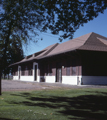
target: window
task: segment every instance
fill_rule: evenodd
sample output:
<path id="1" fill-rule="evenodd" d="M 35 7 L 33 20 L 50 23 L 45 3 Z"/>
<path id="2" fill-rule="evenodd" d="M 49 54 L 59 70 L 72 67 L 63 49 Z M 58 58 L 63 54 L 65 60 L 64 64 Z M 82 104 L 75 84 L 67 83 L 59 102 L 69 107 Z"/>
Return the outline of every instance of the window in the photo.
<path id="1" fill-rule="evenodd" d="M 47 67 L 49 67 L 49 76 L 52 76 L 52 65 L 51 64 Z"/>
<path id="2" fill-rule="evenodd" d="M 47 70 L 46 74 L 47 76 L 51 76 L 52 75 L 52 71 L 51 64 L 48 64 L 47 68 L 46 72 Z"/>
<path id="3" fill-rule="evenodd" d="M 29 70 L 28 71 L 28 75 L 32 75 L 32 69 L 31 69 Z"/>
<path id="4" fill-rule="evenodd" d="M 33 75 L 33 71 L 32 73 L 33 69 L 33 64 L 29 64 L 28 67 L 28 74 L 29 76 Z"/>
<path id="5" fill-rule="evenodd" d="M 76 75 L 76 60 L 74 58 L 72 61 L 72 75 Z"/>
<path id="6" fill-rule="evenodd" d="M 69 76 L 70 76 L 71 71 L 70 62 L 71 61 L 67 61 L 66 66 L 67 64 L 66 71 L 66 75 Z"/>
<path id="7" fill-rule="evenodd" d="M 70 67 L 67 67 L 66 70 L 66 75 L 69 76 L 70 76 Z"/>
<path id="8" fill-rule="evenodd" d="M 22 66 L 21 71 L 21 75 L 24 76 L 25 74 L 25 66 Z"/>
<path id="9" fill-rule="evenodd" d="M 25 70 L 22 70 L 21 73 L 21 75 L 25 75 Z"/>
<path id="10" fill-rule="evenodd" d="M 76 75 L 76 66 L 73 66 L 72 69 L 72 75 Z"/>

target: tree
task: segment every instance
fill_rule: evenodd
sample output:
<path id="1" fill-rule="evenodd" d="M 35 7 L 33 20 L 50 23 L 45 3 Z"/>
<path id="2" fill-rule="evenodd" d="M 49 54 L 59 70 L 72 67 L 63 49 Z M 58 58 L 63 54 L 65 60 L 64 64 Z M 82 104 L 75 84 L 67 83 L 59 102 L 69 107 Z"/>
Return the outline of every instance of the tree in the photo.
<path id="1" fill-rule="evenodd" d="M 7 60 L 7 54 L 6 54 L 8 46 L 10 40 L 15 38 L 15 36 L 19 37 L 22 44 L 23 43 L 27 43 L 29 39 L 30 40 L 33 40 L 31 36 L 30 35 L 31 33 L 35 35 L 36 36 L 37 34 L 35 29 L 34 28 L 38 29 L 38 30 L 46 32 L 49 28 L 51 30 L 52 34 L 56 34 L 63 33 L 60 36 L 59 40 L 62 41 L 62 39 L 68 38 L 72 38 L 74 33 L 80 26 L 97 17 L 100 12 L 103 13 L 106 8 L 107 8 L 107 4 L 106 0 L 1 0 L 0 3 L 0 9 L 1 7 L 0 16 L 0 42 L 1 46 L 0 47 L 0 60 L 2 64 L 0 66 L 0 74 L 4 67 Z M 1 85 L 0 86 L 0 95 L 1 93 Z M 0 79 L 0 84 L 1 84 L 1 80 Z"/>
<path id="2" fill-rule="evenodd" d="M 2 64 L 0 66 L 0 95 L 1 93 L 1 76 L 2 70 L 6 67 L 7 59 L 8 55 L 7 54 L 9 44 L 11 43 L 10 40 L 14 40 L 16 37 L 16 35 L 19 41 L 20 39 L 21 46 L 23 43 L 27 43 L 28 39 L 32 39 L 29 34 L 28 31 L 32 32 L 35 35 L 37 35 L 35 31 L 34 32 L 33 27 L 34 25 L 37 29 L 40 26 L 44 16 L 42 16 L 43 13 L 40 5 L 37 5 L 42 3 L 38 1 L 37 1 L 34 3 L 33 1 L 21 0 L 23 1 L 15 0 L 2 0 L 1 3 L 0 23 L 0 39 L 1 43 L 0 54 L 1 55 L 0 58 Z M 41 8 L 41 12 L 40 10 Z"/>
<path id="3" fill-rule="evenodd" d="M 62 34 L 59 39 L 61 41 L 66 38 L 72 38 L 74 33 L 79 27 L 85 23 L 86 23 L 91 20 L 92 20 L 96 17 L 97 17 L 99 13 L 103 13 L 104 11 L 107 7 L 107 1 L 105 0 L 43 0 L 44 6 L 45 6 L 44 9 L 45 9 L 47 14 L 46 15 L 46 19 L 45 24 L 42 29 L 43 29 L 43 31 L 48 29 L 49 28 L 51 30 L 52 34 L 59 34 L 59 32 L 62 32 Z"/>
<path id="4" fill-rule="evenodd" d="M 16 38 L 9 40 L 9 44 L 8 45 L 6 54 L 7 58 L 6 60 L 7 60 L 5 64 L 5 68 L 3 68 L 3 71 L 4 75 L 9 74 L 9 73 L 11 69 L 10 67 L 7 67 L 11 64 L 17 62 L 23 59 L 24 57 L 22 46 L 23 45 L 19 42 L 21 42 L 17 36 L 14 37 Z"/>

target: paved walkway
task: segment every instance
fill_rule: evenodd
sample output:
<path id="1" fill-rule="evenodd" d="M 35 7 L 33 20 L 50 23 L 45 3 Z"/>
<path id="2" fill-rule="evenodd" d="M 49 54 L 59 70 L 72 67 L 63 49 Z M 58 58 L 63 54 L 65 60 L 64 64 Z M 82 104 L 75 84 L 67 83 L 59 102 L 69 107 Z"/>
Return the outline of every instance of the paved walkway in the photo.
<path id="1" fill-rule="evenodd" d="M 30 90 L 36 90 L 51 89 L 58 89 L 62 88 L 67 89 L 71 89 L 86 88 L 107 88 L 107 86 L 93 85 L 83 85 L 79 86 L 73 85 L 69 85 L 58 83 L 48 83 L 40 82 L 42 83 L 34 82 L 26 82 L 22 81 L 10 80 L 2 80 L 2 91 L 12 91 L 27 90 L 25 91 Z"/>

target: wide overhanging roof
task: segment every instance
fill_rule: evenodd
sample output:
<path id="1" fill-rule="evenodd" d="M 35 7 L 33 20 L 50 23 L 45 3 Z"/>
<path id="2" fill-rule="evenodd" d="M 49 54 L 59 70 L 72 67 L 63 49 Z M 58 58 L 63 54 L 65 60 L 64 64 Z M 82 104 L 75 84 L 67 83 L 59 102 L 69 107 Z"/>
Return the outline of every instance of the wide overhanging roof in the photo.
<path id="1" fill-rule="evenodd" d="M 57 55 L 65 53 L 76 50 L 96 51 L 100 51 L 107 52 L 107 38 L 95 33 L 91 32 L 91 33 L 84 35 L 74 39 L 68 41 L 60 44 L 57 43 L 49 46 L 41 51 L 38 52 L 26 57 L 26 58 L 21 61 L 10 65 L 10 66 L 23 63 L 26 62 L 34 60 L 38 60 L 46 58 Z"/>

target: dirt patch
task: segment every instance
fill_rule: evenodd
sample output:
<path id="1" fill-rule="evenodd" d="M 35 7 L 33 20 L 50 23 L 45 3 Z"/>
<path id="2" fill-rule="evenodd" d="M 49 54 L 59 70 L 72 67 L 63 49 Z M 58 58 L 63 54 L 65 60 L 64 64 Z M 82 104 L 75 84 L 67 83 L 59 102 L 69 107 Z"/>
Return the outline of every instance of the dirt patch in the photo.
<path id="1" fill-rule="evenodd" d="M 41 83 L 35 82 L 28 82 L 13 80 L 2 80 L 2 91 L 25 91 L 34 90 L 38 90 L 53 89 L 71 89 L 86 88 L 107 88 L 107 86 L 95 85 L 83 85 L 79 86 L 75 85 L 68 85 L 60 83 L 49 83 L 39 82 Z"/>
<path id="2" fill-rule="evenodd" d="M 24 91 L 35 90 L 39 90 L 52 89 L 61 88 L 61 86 L 56 85 L 56 86 L 51 84 L 45 83 L 30 82 L 17 81 L 13 80 L 2 80 L 2 91 Z"/>

